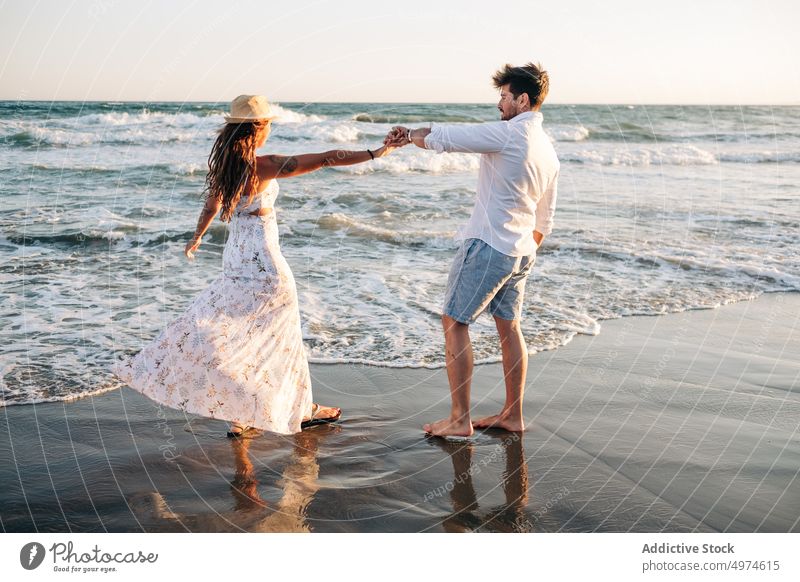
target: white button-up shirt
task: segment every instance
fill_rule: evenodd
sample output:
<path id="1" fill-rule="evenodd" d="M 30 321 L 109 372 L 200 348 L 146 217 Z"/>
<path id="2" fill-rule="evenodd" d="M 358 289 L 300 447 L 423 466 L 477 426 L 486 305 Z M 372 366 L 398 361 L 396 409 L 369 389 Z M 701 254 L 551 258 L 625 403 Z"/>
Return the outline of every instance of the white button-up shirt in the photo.
<path id="1" fill-rule="evenodd" d="M 469 125 L 448 125 L 434 124 L 425 139 L 425 147 L 440 152 L 458 152 L 481 153 L 476 202 L 469 221 L 459 232 L 459 239 L 479 238 L 503 254 L 514 256 L 526 256 L 536 252 L 537 246 L 533 238 L 533 231 L 537 230 L 544 235 L 551 234 L 556 203 L 557 181 L 560 165 L 553 147 L 542 127 L 543 115 L 538 111 L 519 114 L 510 120 Z"/>

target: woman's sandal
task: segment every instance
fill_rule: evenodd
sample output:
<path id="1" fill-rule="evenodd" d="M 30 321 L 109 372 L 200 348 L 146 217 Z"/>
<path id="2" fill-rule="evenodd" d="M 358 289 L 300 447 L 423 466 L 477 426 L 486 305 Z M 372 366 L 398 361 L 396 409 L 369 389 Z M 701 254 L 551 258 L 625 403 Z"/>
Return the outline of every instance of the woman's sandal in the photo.
<path id="1" fill-rule="evenodd" d="M 310 419 L 301 422 L 301 428 L 308 428 L 317 425 L 332 423 L 338 420 L 341 416 L 341 409 L 336 408 L 339 412 L 334 417 L 318 418 L 315 416 L 320 409 L 320 405 L 313 403 L 312 406 L 312 414 Z"/>
<path id="2" fill-rule="evenodd" d="M 231 425 L 231 429 L 227 433 L 227 437 L 232 438 L 251 438 L 260 434 L 259 430 L 251 426 Z"/>

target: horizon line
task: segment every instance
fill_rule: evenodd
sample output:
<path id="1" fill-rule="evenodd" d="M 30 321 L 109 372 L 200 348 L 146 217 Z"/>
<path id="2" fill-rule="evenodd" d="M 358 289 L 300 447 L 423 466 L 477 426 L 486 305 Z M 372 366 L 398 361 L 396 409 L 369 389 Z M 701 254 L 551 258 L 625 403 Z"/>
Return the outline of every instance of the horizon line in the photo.
<path id="1" fill-rule="evenodd" d="M 569 106 L 690 106 L 694 107 L 725 106 L 735 107 L 739 106 L 758 107 L 787 107 L 800 106 L 800 102 L 760 103 L 711 103 L 689 102 L 645 102 L 641 103 L 631 102 L 563 102 L 557 101 L 543 104 L 543 107 L 548 105 Z M 218 104 L 229 103 L 229 101 L 199 100 L 168 100 L 116 99 L 89 99 L 85 100 L 69 99 L 50 100 L 46 99 L 10 99 L 0 98 L 0 103 L 24 103 L 28 102 L 41 103 L 168 103 L 172 104 L 189 103 Z M 276 104 L 286 103 L 295 104 L 340 104 L 405 105 L 486 105 L 495 106 L 495 102 L 441 101 L 318 101 L 296 100 L 276 100 L 270 102 Z"/>

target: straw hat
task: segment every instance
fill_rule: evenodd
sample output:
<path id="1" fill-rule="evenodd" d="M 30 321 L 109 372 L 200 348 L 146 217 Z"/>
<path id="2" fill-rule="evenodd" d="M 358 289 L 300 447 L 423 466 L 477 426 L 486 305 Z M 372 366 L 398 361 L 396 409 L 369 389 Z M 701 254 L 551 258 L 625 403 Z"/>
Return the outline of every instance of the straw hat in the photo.
<path id="1" fill-rule="evenodd" d="M 273 119 L 277 116 L 272 112 L 270 105 L 265 97 L 261 95 L 240 95 L 233 100 L 231 104 L 231 111 L 230 115 L 225 115 L 225 119 L 226 123 L 242 123 Z"/>

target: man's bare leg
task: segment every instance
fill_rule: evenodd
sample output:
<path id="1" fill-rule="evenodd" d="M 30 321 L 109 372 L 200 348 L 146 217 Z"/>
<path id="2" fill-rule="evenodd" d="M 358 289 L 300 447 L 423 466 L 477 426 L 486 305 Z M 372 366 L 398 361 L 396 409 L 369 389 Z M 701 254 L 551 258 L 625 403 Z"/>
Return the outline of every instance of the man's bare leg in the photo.
<path id="1" fill-rule="evenodd" d="M 495 322 L 500 338 L 506 390 L 506 398 L 504 406 L 499 414 L 479 419 L 472 423 L 475 428 L 500 428 L 516 432 L 523 431 L 525 427 L 522 411 L 524 389 L 526 377 L 528 357 L 526 344 L 521 329 L 519 320 L 506 320 L 495 317 Z"/>
<path id="2" fill-rule="evenodd" d="M 473 369 L 473 355 L 469 332 L 469 326 L 458 322 L 443 314 L 442 319 L 445 338 L 446 363 L 452 403 L 450 417 L 430 424 L 425 424 L 422 429 L 426 432 L 435 436 L 469 436 L 474 432 L 470 421 L 469 408 L 471 382 Z"/>

